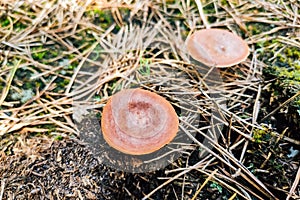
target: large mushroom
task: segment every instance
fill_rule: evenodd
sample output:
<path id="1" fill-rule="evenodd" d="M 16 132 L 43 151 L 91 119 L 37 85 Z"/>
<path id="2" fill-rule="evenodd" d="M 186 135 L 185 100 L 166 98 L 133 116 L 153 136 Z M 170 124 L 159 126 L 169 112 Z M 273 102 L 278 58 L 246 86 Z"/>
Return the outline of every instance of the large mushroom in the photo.
<path id="1" fill-rule="evenodd" d="M 179 123 L 177 115 L 174 109 L 167 100 L 155 93 L 141 89 L 125 89 L 113 95 L 109 100 L 103 109 L 101 123 L 103 136 L 106 142 L 112 147 L 126 154 L 137 155 L 149 154 L 161 148 L 170 142 L 175 137 L 178 130 Z"/>
<path id="2" fill-rule="evenodd" d="M 194 59 L 209 66 L 213 66 L 219 68 L 232 66 L 237 64 L 243 61 L 248 57 L 249 53 L 249 48 L 247 44 L 243 39 L 236 35 L 226 30 L 213 28 L 211 29 L 203 29 L 195 32 L 187 39 L 186 44 L 188 52 Z"/>

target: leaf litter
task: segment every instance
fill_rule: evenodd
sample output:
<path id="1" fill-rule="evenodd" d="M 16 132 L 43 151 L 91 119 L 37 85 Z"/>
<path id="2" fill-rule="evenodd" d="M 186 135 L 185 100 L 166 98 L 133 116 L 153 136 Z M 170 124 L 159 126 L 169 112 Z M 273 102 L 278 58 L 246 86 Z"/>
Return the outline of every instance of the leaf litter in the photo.
<path id="1" fill-rule="evenodd" d="M 277 113 L 279 108 L 264 115 L 262 111 L 262 95 L 266 86 L 263 74 L 268 62 L 260 58 L 266 50 L 272 50 L 275 56 L 280 53 L 282 44 L 299 48 L 299 4 L 295 1 L 195 1 L 142 1 L 52 1 L 27 1 L 5 1 L 0 4 L 1 16 L 0 60 L 1 64 L 0 76 L 1 102 L 0 116 L 1 156 L 0 172 L 1 178 L 0 199 L 175 199 L 235 199 L 279 199 L 283 194 L 288 199 L 298 199 L 300 194 L 299 181 L 299 154 L 292 158 L 288 157 L 290 147 L 299 148 L 299 137 L 290 131 L 277 132 L 268 120 Z M 196 105 L 197 111 L 205 120 L 207 126 L 200 130 L 187 120 L 181 119 L 186 135 L 194 141 L 183 151 L 184 155 L 165 168 L 154 172 L 133 174 L 114 170 L 102 164 L 85 145 L 80 139 L 80 133 L 73 120 L 73 99 L 84 97 L 90 99 L 97 95 L 96 111 L 101 115 L 101 109 L 109 97 L 118 90 L 132 85 L 158 91 L 161 95 L 174 100 L 173 106 L 185 105 L 181 108 L 189 113 L 193 113 L 185 103 Z M 210 26 L 228 29 L 242 36 L 251 47 L 252 53 L 244 63 L 220 71 L 223 83 L 217 83 L 205 76 L 210 72 L 203 66 L 198 63 L 190 62 L 183 49 L 185 38 L 194 30 Z M 209 149 L 201 143 L 201 138 L 206 137 L 205 131 L 211 128 L 209 124 L 210 112 L 216 104 L 220 115 L 215 120 L 223 125 L 219 139 L 214 140 L 213 134 L 208 137 L 213 148 Z M 184 94 L 194 94 L 193 102 L 187 102 L 174 98 L 174 91 L 180 91 Z M 170 77 L 169 70 L 181 75 L 185 74 L 185 79 Z M 97 73 L 83 72 L 86 66 L 95 66 Z M 27 90 L 32 98 L 13 98 L 18 94 L 24 94 Z M 203 149 L 209 152 L 203 159 L 200 155 Z M 163 81 L 176 83 L 176 85 L 165 85 L 160 83 Z M 210 98 L 215 93 L 220 94 L 219 99 Z M 283 103 L 282 108 L 295 98 Z M 81 82 L 87 74 L 87 82 Z M 73 91 L 73 85 L 79 86 Z M 196 138 L 190 133 L 196 132 Z M 146 70 L 140 69 L 142 64 Z M 164 46 L 154 46 L 159 43 Z"/>

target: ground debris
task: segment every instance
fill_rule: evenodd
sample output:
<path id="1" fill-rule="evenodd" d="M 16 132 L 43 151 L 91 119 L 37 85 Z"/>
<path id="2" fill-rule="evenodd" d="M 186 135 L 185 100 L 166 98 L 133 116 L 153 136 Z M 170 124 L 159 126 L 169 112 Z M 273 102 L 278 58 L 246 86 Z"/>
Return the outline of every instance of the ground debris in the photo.
<path id="1" fill-rule="evenodd" d="M 150 192 L 154 188 L 161 184 L 157 177 L 165 175 L 160 171 L 144 174 L 134 174 L 121 172 L 117 172 L 101 164 L 83 145 L 78 143 L 74 140 L 68 139 L 63 140 L 51 142 L 51 146 L 47 149 L 43 149 L 39 152 L 35 152 L 40 155 L 34 159 L 30 156 L 26 155 L 6 156 L 3 153 L 0 158 L 0 181 L 3 189 L 2 194 L 2 199 L 81 199 L 141 199 L 146 192 Z M 170 195 L 171 185 L 153 195 L 159 199 L 166 195 Z"/>
<path id="2" fill-rule="evenodd" d="M 4 188 L 3 199 L 9 199 L 12 197 L 15 199 L 38 199 L 42 196 L 47 199 L 60 199 L 64 197 L 76 197 L 80 199 L 81 196 L 89 197 L 89 199 L 107 199 L 111 189 L 107 186 L 99 185 L 104 178 L 108 176 L 105 171 L 105 167 L 99 165 L 97 160 L 84 149 L 84 147 L 69 140 L 68 140 L 54 142 L 49 149 L 39 152 L 41 156 L 38 158 L 33 160 L 27 156 L 11 156 L 4 158 L 3 156 L 0 172 L 2 182 L 4 182 Z"/>

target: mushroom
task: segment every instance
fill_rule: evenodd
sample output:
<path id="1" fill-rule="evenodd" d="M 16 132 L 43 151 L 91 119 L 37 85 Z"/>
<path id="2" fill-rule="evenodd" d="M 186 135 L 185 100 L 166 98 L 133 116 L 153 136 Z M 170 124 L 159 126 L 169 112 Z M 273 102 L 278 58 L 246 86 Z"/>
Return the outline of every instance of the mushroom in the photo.
<path id="1" fill-rule="evenodd" d="M 101 124 L 103 136 L 106 142 L 112 147 L 126 154 L 137 155 L 149 154 L 161 148 L 174 139 L 178 131 L 179 121 L 175 110 L 167 100 L 155 93 L 141 89 L 125 89 L 115 94 L 109 99 L 102 112 Z"/>
<path id="2" fill-rule="evenodd" d="M 213 28 L 214 29 L 203 29 L 195 32 L 188 38 L 186 43 L 188 52 L 194 59 L 209 66 L 214 66 L 218 68 L 227 67 L 235 65 L 243 61 L 248 57 L 249 53 L 249 49 L 247 43 L 243 39 L 236 35 L 226 30 Z"/>

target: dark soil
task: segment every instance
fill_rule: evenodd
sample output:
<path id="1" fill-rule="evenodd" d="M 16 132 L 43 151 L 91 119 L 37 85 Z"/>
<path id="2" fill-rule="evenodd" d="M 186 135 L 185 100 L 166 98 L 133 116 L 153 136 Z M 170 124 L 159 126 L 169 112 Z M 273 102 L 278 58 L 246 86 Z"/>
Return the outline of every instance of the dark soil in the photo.
<path id="1" fill-rule="evenodd" d="M 7 157 L 3 156 L 1 158 L 3 164 L 0 170 L 0 176 L 2 177 L 3 199 L 140 199 L 146 194 L 150 192 L 164 181 L 157 180 L 159 176 L 164 175 L 160 170 L 154 173 L 142 174 L 133 174 L 114 171 L 100 164 L 96 158 L 81 144 L 74 140 L 67 139 L 60 141 L 55 141 L 50 144 L 49 148 L 41 151 L 38 156 L 11 156 Z M 171 184 L 151 196 L 155 199 L 175 199 Z"/>

